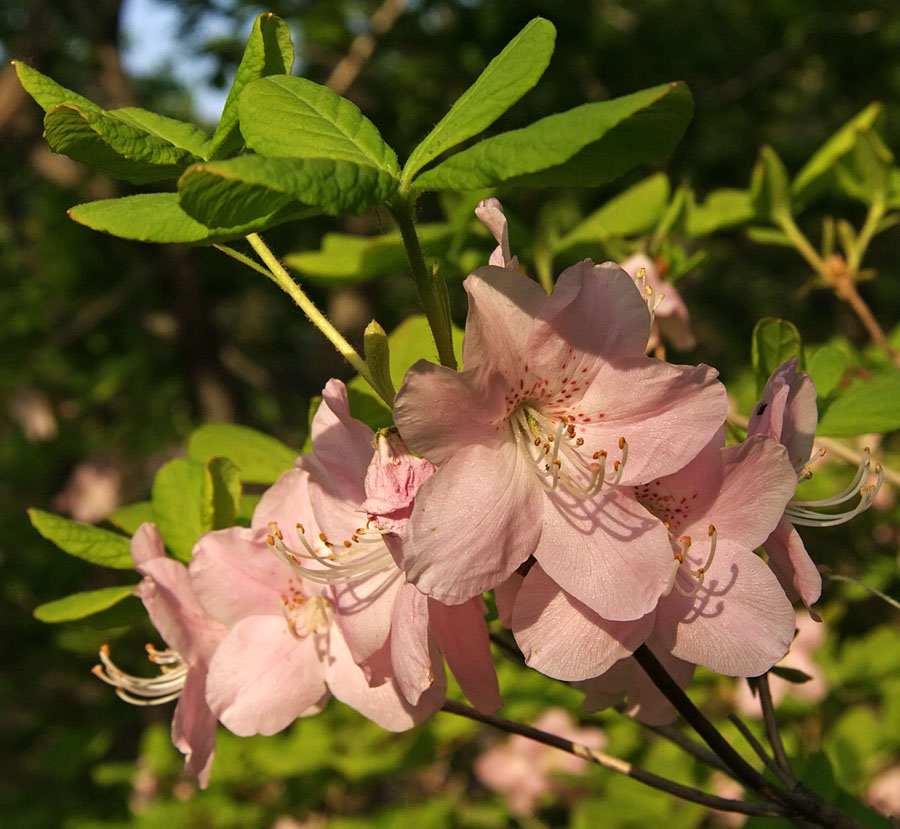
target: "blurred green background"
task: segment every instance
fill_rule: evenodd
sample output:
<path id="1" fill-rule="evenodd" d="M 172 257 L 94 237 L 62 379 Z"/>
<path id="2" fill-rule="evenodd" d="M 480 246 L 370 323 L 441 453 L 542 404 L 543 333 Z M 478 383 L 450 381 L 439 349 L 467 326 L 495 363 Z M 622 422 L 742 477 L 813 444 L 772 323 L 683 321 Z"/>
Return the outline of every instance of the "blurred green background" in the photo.
<path id="1" fill-rule="evenodd" d="M 679 804 L 598 770 L 524 819 L 472 777 L 472 759 L 497 737 L 444 714 L 408 735 L 388 736 L 340 706 L 273 739 L 238 740 L 222 733 L 211 788 L 202 795 L 180 777 L 181 758 L 167 742 L 171 707 L 138 709 L 123 704 L 89 673 L 98 645 L 108 640 L 125 666 L 138 671 L 143 642 L 157 638 L 144 626 L 41 625 L 30 615 L 36 605 L 67 593 L 119 583 L 116 577 L 63 555 L 31 529 L 24 512 L 30 505 L 94 522 L 118 504 L 145 498 L 155 469 L 179 452 L 190 429 L 211 419 L 248 423 L 300 448 L 305 438 L 308 404 L 330 376 L 350 377 L 346 367 L 274 286 L 211 249 L 142 245 L 102 236 L 70 222 L 65 210 L 81 201 L 127 194 L 126 186 L 50 152 L 41 140 L 41 113 L 7 66 L 0 74 L 0 552 L 5 667 L 0 682 L 0 815 L 15 827 L 202 826 L 642 826 L 657 818 L 692 827 L 709 820 L 701 809 Z M 517 127 L 556 111 L 678 79 L 688 82 L 696 101 L 695 121 L 665 168 L 673 182 L 688 181 L 700 195 L 718 187 L 746 187 L 760 145 L 772 144 L 793 173 L 831 132 L 873 100 L 885 102 L 885 143 L 900 151 L 900 13 L 894 0 L 667 0 L 543 2 L 512 0 L 416 0 L 384 31 L 347 92 L 403 158 L 529 18 L 545 15 L 558 27 L 557 51 L 545 78 L 494 129 Z M 108 108 L 135 104 L 187 120 L 211 111 L 197 89 L 227 90 L 255 14 L 272 10 L 290 23 L 303 75 L 324 83 L 381 4 L 373 0 L 249 3 L 232 0 L 171 0 L 127 9 L 116 0 L 31 0 L 0 5 L 0 55 L 21 60 Z M 900 639 L 897 613 L 855 587 L 828 584 L 821 612 L 831 624 L 821 659 L 833 689 L 824 704 L 788 704 L 786 740 L 802 755 L 830 758 L 840 784 L 860 794 L 875 774 L 897 761 L 900 739 Z M 759 316 L 790 318 L 810 343 L 838 334 L 863 348 L 867 338 L 853 315 L 827 292 L 805 291 L 808 269 L 792 250 L 757 246 L 735 231 L 702 241 L 707 259 L 678 284 L 693 314 L 699 346 L 682 359 L 716 365 L 734 389 L 748 389 L 749 337 Z M 805 536 L 817 560 L 897 594 L 897 512 L 888 508 L 831 532 Z M 389 330 L 417 308 L 411 281 L 387 278 L 333 290 L 314 284 L 309 290 L 354 342 L 373 315 Z M 555 205 L 556 214 L 583 217 L 637 177 L 593 192 L 521 192 L 504 196 L 526 264 L 531 258 L 527 240 Z M 678 779 L 706 784 L 706 772 L 614 714 L 592 719 L 608 731 L 610 749 Z M 579 693 L 509 664 L 501 675 L 508 716 L 532 719 L 550 703 L 578 712 Z M 880 275 L 861 289 L 887 330 L 898 321 L 897 229 L 877 237 L 867 261 Z M 387 217 L 371 212 L 355 219 L 314 219 L 273 229 L 265 237 L 278 253 L 316 249 L 324 232 L 378 233 Z M 715 713 L 728 713 L 733 684 L 705 676 L 696 687 Z M 162 32 L 156 42 L 128 41 L 121 22 L 128 19 Z M 171 47 L 172 58 L 139 75 L 125 68 Z M 436 198 L 420 204 L 421 220 L 441 218 Z M 462 290 L 451 280 L 457 323 L 465 321 Z M 863 208 L 842 205 L 840 214 L 858 223 Z"/>

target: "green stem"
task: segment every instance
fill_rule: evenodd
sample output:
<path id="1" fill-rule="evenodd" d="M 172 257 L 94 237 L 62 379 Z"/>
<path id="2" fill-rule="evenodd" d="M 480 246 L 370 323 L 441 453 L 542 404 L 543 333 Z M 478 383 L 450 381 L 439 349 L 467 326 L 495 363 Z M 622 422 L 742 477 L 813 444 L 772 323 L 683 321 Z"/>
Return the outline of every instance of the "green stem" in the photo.
<path id="1" fill-rule="evenodd" d="M 412 200 L 398 195 L 387 205 L 398 225 L 402 237 L 413 278 L 435 342 L 441 364 L 455 370 L 457 365 L 453 347 L 449 309 L 438 291 L 435 279 L 429 274 L 414 225 Z"/>
<path id="2" fill-rule="evenodd" d="M 336 349 L 385 401 L 390 407 L 391 401 L 385 398 L 374 379 L 365 361 L 308 297 L 275 256 L 258 234 L 253 233 L 246 236 L 247 240 L 268 269 L 268 276 L 289 295 L 312 323 L 320 330 Z"/>
<path id="3" fill-rule="evenodd" d="M 864 223 L 857 238 L 857 243 L 853 250 L 848 257 L 848 265 L 854 274 L 858 273 L 862 260 L 884 214 L 885 206 L 882 198 L 876 198 L 871 204 Z"/>
<path id="4" fill-rule="evenodd" d="M 827 280 L 827 268 L 825 262 L 796 224 L 789 213 L 780 213 L 775 218 L 776 223 L 790 240 L 798 251 L 810 265 L 814 271 Z"/>

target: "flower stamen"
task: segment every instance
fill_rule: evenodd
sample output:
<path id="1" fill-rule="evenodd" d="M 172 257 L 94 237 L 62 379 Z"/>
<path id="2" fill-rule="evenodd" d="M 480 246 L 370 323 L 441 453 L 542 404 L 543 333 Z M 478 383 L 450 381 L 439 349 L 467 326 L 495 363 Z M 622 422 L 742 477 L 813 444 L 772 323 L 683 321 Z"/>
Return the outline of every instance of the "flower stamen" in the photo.
<path id="1" fill-rule="evenodd" d="M 141 706 L 160 705 L 178 698 L 182 692 L 189 667 L 177 653 L 169 649 L 160 651 L 148 644 L 146 648 L 149 660 L 160 667 L 160 673 L 153 677 L 138 677 L 122 671 L 111 659 L 109 645 L 103 644 L 99 651 L 101 663 L 93 667 L 92 673 L 107 684 L 115 688 L 118 697 L 131 704 Z"/>

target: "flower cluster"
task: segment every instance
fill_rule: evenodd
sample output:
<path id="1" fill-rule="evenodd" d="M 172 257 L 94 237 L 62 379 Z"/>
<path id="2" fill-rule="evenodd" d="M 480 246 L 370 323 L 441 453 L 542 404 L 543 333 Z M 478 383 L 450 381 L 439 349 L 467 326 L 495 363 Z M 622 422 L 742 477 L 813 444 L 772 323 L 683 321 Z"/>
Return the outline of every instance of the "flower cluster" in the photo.
<path id="1" fill-rule="evenodd" d="M 814 603 L 821 585 L 792 523 L 834 523 L 869 505 L 874 489 L 866 486 L 868 462 L 842 496 L 820 504 L 792 501 L 799 478 L 806 476 L 815 428 L 815 393 L 807 376 L 788 363 L 773 375 L 741 444 L 725 446 L 726 392 L 712 367 L 675 365 L 647 356 L 653 313 L 661 302 L 614 263 L 582 262 L 562 272 L 551 295 L 521 272 L 509 249 L 505 217 L 499 203 L 489 199 L 475 211 L 500 243 L 489 262 L 464 281 L 469 300 L 461 372 L 420 360 L 408 371 L 394 403 L 394 427 L 377 433 L 351 416 L 345 385 L 330 380 L 312 425 L 312 448 L 263 495 L 250 525 L 208 533 L 198 541 L 188 567 L 166 557 L 156 527 L 143 525 L 132 541 L 142 600 L 169 650 L 149 652 L 162 673 L 150 680 L 122 673 L 105 650 L 96 672 L 130 702 L 155 703 L 179 697 L 172 738 L 203 785 L 208 779 L 217 720 L 237 735 L 274 734 L 298 718 L 319 713 L 332 695 L 390 731 L 409 729 L 442 707 L 446 691 L 445 660 L 466 696 L 481 712 L 494 712 L 502 704 L 490 650 L 483 595 L 493 590 L 501 624 L 510 629 L 528 665 L 554 678 L 580 683 L 589 710 L 618 704 L 646 722 L 665 722 L 673 712 L 630 655 L 645 644 L 684 687 L 698 664 L 732 677 L 761 675 L 786 654 L 795 632 L 792 598 Z M 860 503 L 846 515 L 821 517 L 818 510 L 860 494 Z"/>

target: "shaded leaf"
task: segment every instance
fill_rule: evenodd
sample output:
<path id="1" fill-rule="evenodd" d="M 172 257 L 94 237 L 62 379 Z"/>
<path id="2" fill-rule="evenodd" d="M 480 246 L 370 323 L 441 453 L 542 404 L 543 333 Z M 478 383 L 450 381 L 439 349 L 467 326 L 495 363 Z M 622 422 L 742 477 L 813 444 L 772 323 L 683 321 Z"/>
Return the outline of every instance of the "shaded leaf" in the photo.
<path id="1" fill-rule="evenodd" d="M 219 423 L 203 425 L 192 433 L 188 442 L 188 454 L 191 459 L 204 463 L 217 456 L 226 457 L 236 465 L 243 481 L 250 483 L 272 484 L 285 471 L 291 469 L 299 452 L 287 446 L 276 439 L 246 426 Z"/>
<path id="2" fill-rule="evenodd" d="M 240 503 L 242 492 L 240 473 L 238 468 L 228 457 L 214 457 L 209 460 L 207 465 L 212 485 L 212 529 L 223 529 L 234 525 Z"/>
<path id="3" fill-rule="evenodd" d="M 609 101 L 586 104 L 565 112 L 546 117 L 526 127 L 488 138 L 451 157 L 413 180 L 413 186 L 421 190 L 476 189 L 507 183 L 528 187 L 569 186 L 598 186 L 638 165 L 658 162 L 669 154 L 683 134 L 693 110 L 692 96 L 684 84 L 673 82 Z"/>
<path id="4" fill-rule="evenodd" d="M 846 354 L 843 349 L 833 345 L 826 345 L 819 348 L 807 360 L 807 369 L 816 388 L 820 404 L 826 398 L 837 388 L 846 370 L 848 362 Z"/>
<path id="5" fill-rule="evenodd" d="M 211 141 L 209 157 L 216 159 L 223 158 L 237 151 L 243 142 L 239 127 L 239 99 L 246 85 L 255 80 L 271 75 L 289 75 L 293 64 L 294 52 L 289 28 L 283 20 L 271 13 L 263 13 L 256 19 L 225 103 L 222 114 Z"/>
<path id="6" fill-rule="evenodd" d="M 33 612 L 36 619 L 46 623 L 57 623 L 81 619 L 106 610 L 132 595 L 134 591 L 135 585 L 124 585 L 77 593 L 38 606 Z"/>
<path id="7" fill-rule="evenodd" d="M 488 65 L 472 85 L 457 100 L 445 116 L 413 151 L 403 169 L 402 181 L 408 182 L 426 165 L 442 153 L 486 129 L 534 86 L 547 68 L 554 49 L 556 29 L 549 21 L 538 17 L 529 22 L 503 50 Z"/>
<path id="8" fill-rule="evenodd" d="M 100 200 L 77 205 L 68 211 L 70 218 L 90 228 L 123 238 L 146 242 L 209 244 L 236 238 L 297 217 L 307 215 L 309 209 L 292 201 L 240 226 L 210 228 L 194 219 L 180 207 L 177 193 L 148 193 L 113 199 Z"/>
<path id="9" fill-rule="evenodd" d="M 875 432 L 880 433 L 900 429 L 900 370 L 892 369 L 868 379 L 856 380 L 849 388 L 835 396 L 820 415 L 817 434 L 825 436 L 852 436 Z"/>
<path id="10" fill-rule="evenodd" d="M 754 218 L 754 211 L 748 190 L 724 188 L 709 193 L 705 201 L 700 204 L 690 201 L 686 214 L 685 231 L 691 237 L 705 236 L 718 230 L 735 226 Z"/>
<path id="11" fill-rule="evenodd" d="M 389 174 L 372 166 L 324 158 L 277 158 L 255 155 L 245 155 L 233 159 L 196 165 L 185 172 L 179 181 L 179 203 L 188 214 L 209 227 L 249 226 L 256 222 L 265 222 L 273 215 L 291 211 L 292 204 L 302 204 L 313 210 L 334 214 L 359 213 L 386 200 L 396 188 L 397 180 Z"/>
<path id="12" fill-rule="evenodd" d="M 262 155 L 300 159 L 331 159 L 375 168 L 396 177 L 399 172 L 396 154 L 384 141 L 374 124 L 364 116 L 356 105 L 327 88 L 306 79 L 289 76 L 274 76 L 255 81 L 247 86 L 240 99 L 240 126 L 247 146 Z"/>
<path id="13" fill-rule="evenodd" d="M 752 336 L 751 358 L 757 381 L 757 391 L 761 392 L 772 372 L 785 361 L 794 357 L 799 357 L 801 366 L 803 365 L 802 341 L 798 330 L 791 322 L 773 318 L 762 318 L 755 327 Z"/>
<path id="14" fill-rule="evenodd" d="M 32 524 L 42 536 L 70 555 L 98 565 L 118 569 L 131 569 L 135 566 L 130 553 L 130 539 L 126 536 L 97 527 L 72 520 L 36 509 L 29 509 L 28 514 Z"/>
<path id="15" fill-rule="evenodd" d="M 764 145 L 761 149 L 752 174 L 749 196 L 752 207 L 756 216 L 777 223 L 780 216 L 791 216 L 791 201 L 788 175 L 783 163 L 772 147 Z"/>
<path id="16" fill-rule="evenodd" d="M 184 122 L 137 107 L 114 109 L 107 113 L 149 134 L 157 137 L 200 158 L 205 158 L 209 148 L 210 138 L 203 130 L 191 123 Z"/>
<path id="17" fill-rule="evenodd" d="M 813 678 L 808 674 L 798 669 L 784 666 L 775 665 L 770 670 L 771 673 L 793 684 L 803 684 L 810 681 Z"/>

